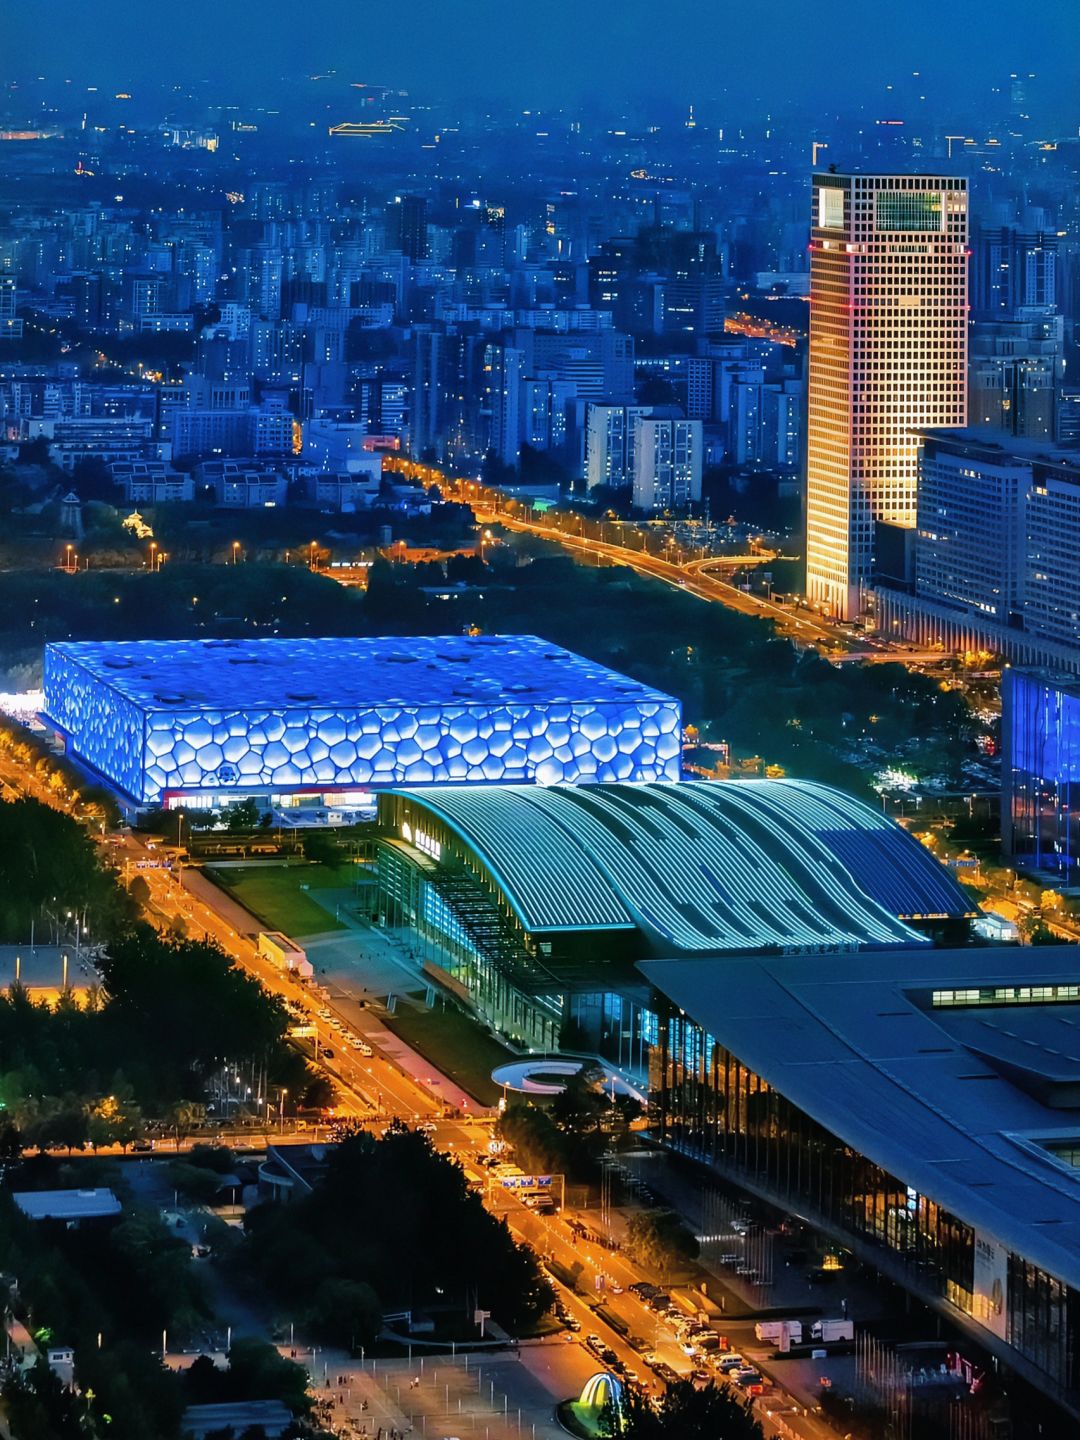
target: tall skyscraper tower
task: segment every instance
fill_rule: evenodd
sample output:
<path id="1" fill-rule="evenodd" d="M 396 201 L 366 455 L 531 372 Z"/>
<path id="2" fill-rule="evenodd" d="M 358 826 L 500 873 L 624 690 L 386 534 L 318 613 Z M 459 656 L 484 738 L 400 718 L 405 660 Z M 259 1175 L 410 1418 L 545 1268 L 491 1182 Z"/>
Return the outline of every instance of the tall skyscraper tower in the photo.
<path id="1" fill-rule="evenodd" d="M 966 424 L 968 222 L 966 180 L 942 176 L 833 174 L 813 175 L 807 477 L 807 596 L 837 618 L 850 620 L 865 610 L 873 571 L 874 525 L 878 520 L 913 528 L 916 516 L 919 429 Z"/>
<path id="2" fill-rule="evenodd" d="M 396 202 L 393 218 L 391 243 L 395 243 L 409 261 L 416 264 L 428 257 L 427 204 L 425 197 L 413 195 L 405 195 Z"/>

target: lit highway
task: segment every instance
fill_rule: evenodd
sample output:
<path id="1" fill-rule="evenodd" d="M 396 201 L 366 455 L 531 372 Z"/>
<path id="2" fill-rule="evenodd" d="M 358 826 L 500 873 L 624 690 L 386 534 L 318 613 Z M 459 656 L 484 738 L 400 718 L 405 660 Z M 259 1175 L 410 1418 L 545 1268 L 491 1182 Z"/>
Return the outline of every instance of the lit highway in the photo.
<path id="1" fill-rule="evenodd" d="M 135 837 L 121 837 L 116 854 L 127 866 L 155 866 L 135 870 L 149 885 L 153 908 L 164 921 L 180 918 L 192 936 L 210 938 L 273 993 L 292 1003 L 297 1022 L 313 1029 L 318 1041 L 307 1058 L 312 1059 L 317 1048 L 319 1065 L 333 1081 L 344 1103 L 338 1105 L 338 1113 L 365 1119 L 400 1117 L 408 1121 L 427 1120 L 443 1112 L 445 1101 L 403 1073 L 380 1054 L 379 1045 L 388 1032 L 368 1010 L 350 1015 L 342 1004 L 324 997 L 319 991 L 290 979 L 258 952 L 254 936 L 261 927 L 251 918 L 251 931 L 236 929 L 237 906 L 198 871 L 185 868 L 180 881 L 160 865 L 160 853 L 147 851 Z M 338 1027 L 319 1015 L 328 1009 L 342 1028 L 348 1028 L 370 1046 L 374 1054 L 367 1058 L 347 1044 Z"/>
<path id="2" fill-rule="evenodd" d="M 576 554 L 601 558 L 613 564 L 620 564 L 680 589 L 703 600 L 717 602 L 745 615 L 773 620 L 780 632 L 806 644 L 848 648 L 852 643 L 850 636 L 825 624 L 817 617 L 797 615 L 790 609 L 742 590 L 736 586 L 709 573 L 710 562 L 692 562 L 686 566 L 639 550 L 538 525 L 502 511 L 492 511 L 474 507 L 478 524 L 499 524 L 508 530 L 533 534 L 552 541 Z"/>

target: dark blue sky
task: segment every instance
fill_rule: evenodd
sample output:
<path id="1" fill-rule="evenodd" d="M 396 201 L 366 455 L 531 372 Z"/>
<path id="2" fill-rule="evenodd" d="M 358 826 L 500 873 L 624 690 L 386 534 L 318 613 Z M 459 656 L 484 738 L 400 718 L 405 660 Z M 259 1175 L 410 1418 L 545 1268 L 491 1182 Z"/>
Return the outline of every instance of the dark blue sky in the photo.
<path id="1" fill-rule="evenodd" d="M 843 0 L 467 0 L 185 0 L 173 6 L 149 0 L 0 0 L 0 76 L 63 72 L 78 83 L 128 84 L 208 77 L 252 96 L 284 74 L 335 68 L 349 78 L 399 85 L 419 96 L 499 96 L 537 106 L 638 96 L 698 99 L 725 91 L 735 100 L 787 96 L 833 112 L 919 70 L 936 111 L 968 103 L 1012 70 L 1035 71 L 1040 76 L 1032 105 L 1067 120 L 1080 90 L 1080 0 Z"/>

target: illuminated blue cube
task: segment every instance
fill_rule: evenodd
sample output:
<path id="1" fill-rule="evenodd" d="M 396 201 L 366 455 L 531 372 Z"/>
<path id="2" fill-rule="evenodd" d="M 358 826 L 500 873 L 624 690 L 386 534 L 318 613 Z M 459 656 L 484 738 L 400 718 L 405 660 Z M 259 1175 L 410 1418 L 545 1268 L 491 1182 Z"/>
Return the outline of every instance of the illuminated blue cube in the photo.
<path id="1" fill-rule="evenodd" d="M 197 797 L 225 802 L 240 795 L 330 794 L 385 786 L 456 782 L 565 783 L 678 779 L 681 771 L 681 709 L 678 701 L 534 636 L 429 637 L 58 643 L 45 647 L 45 718 L 65 737 L 71 755 L 138 805 L 157 805 Z"/>

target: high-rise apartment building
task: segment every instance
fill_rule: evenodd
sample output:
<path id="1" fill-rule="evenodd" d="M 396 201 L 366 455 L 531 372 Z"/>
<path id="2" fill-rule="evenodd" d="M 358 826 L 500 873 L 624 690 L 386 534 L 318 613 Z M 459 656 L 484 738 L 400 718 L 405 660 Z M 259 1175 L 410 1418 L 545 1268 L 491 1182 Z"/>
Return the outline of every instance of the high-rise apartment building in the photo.
<path id="1" fill-rule="evenodd" d="M 879 623 L 885 633 L 956 652 L 987 650 L 1020 664 L 1046 665 L 1080 674 L 1080 455 L 985 428 L 947 429 L 922 436 L 921 471 L 911 573 L 898 585 L 879 584 L 876 594 Z"/>
<path id="2" fill-rule="evenodd" d="M 486 450 L 494 453 L 503 464 L 513 466 L 517 465 L 521 441 L 520 424 L 521 383 L 524 375 L 524 352 L 516 347 L 500 343 L 490 343 L 485 348 L 483 362 L 483 389 L 480 408 L 483 427 L 486 432 Z"/>
<path id="3" fill-rule="evenodd" d="M 829 174 L 813 176 L 807 487 L 807 595 L 837 618 L 850 619 L 865 610 L 873 569 L 874 524 L 881 520 L 911 528 L 915 522 L 919 429 L 966 423 L 967 296 L 967 181 L 945 176 Z"/>
<path id="4" fill-rule="evenodd" d="M 1015 436 L 1052 442 L 1056 435 L 1058 392 L 1064 372 L 1064 333 L 1062 317 L 1044 308 L 1028 307 L 1005 319 L 978 321 L 971 327 L 968 390 L 968 415 L 971 425 L 993 427 Z"/>
<path id="5" fill-rule="evenodd" d="M 1022 307 L 1037 306 L 1054 307 L 1057 303 L 1057 278 L 1061 243 L 1058 235 L 1045 226 L 990 226 L 978 224 L 973 227 L 971 243 L 971 302 L 973 315 L 978 319 L 1006 318 Z M 1044 221 L 1041 211 L 1033 218 Z"/>
<path id="6" fill-rule="evenodd" d="M 702 498 L 703 425 L 701 421 L 641 414 L 634 422 L 633 501 L 635 507 L 647 510 L 680 509 Z"/>
<path id="7" fill-rule="evenodd" d="M 397 199 L 390 212 L 388 227 L 388 240 L 392 247 L 400 250 L 406 258 L 415 264 L 427 258 L 429 252 L 427 218 L 427 203 L 425 197 L 414 195 L 405 195 Z"/>
<path id="8" fill-rule="evenodd" d="M 23 332 L 23 321 L 17 315 L 17 294 L 15 278 L 10 275 L 0 275 L 0 338 L 20 339 Z"/>
<path id="9" fill-rule="evenodd" d="M 576 398 L 576 387 L 572 382 L 550 379 L 526 378 L 522 384 L 521 421 L 523 441 L 533 449 L 546 452 L 565 452 L 569 437 L 568 411 Z"/>
<path id="10" fill-rule="evenodd" d="M 634 483 L 636 424 L 641 417 L 651 414 L 649 406 L 590 403 L 587 408 L 585 444 L 585 474 L 587 490 L 591 491 L 601 486 L 616 489 L 628 488 Z"/>

